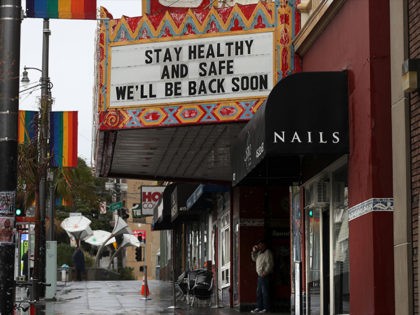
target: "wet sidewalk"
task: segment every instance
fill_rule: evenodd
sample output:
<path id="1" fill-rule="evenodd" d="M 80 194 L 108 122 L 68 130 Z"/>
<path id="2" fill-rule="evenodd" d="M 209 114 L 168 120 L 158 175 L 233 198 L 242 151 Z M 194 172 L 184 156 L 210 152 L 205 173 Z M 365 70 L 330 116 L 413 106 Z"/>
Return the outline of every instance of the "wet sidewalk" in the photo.
<path id="1" fill-rule="evenodd" d="M 72 282 L 64 283 L 59 281 L 57 288 L 56 301 L 42 301 L 44 311 L 37 311 L 37 314 L 66 315 L 76 314 L 80 315 L 85 314 L 113 314 L 117 315 L 128 314 L 132 315 L 139 314 L 177 314 L 181 315 L 188 314 L 213 315 L 246 314 L 248 313 L 240 313 L 234 309 L 227 307 L 205 306 L 189 307 L 184 303 L 177 302 L 177 307 L 173 308 L 174 304 L 173 297 L 173 288 L 171 283 L 162 281 L 149 280 L 148 285 L 150 292 L 150 299 L 145 299 L 140 293 L 142 281 L 94 281 Z"/>

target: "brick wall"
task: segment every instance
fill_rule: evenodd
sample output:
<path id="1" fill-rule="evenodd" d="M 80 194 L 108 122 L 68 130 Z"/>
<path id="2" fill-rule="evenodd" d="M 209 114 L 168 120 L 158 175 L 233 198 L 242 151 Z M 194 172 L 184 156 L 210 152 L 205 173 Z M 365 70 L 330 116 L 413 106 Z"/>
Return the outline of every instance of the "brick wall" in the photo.
<path id="1" fill-rule="evenodd" d="M 413 275 L 414 281 L 413 286 L 414 292 L 414 314 L 420 314 L 419 295 L 418 253 L 419 247 L 419 212 L 420 176 L 420 96 L 418 92 L 410 93 L 410 111 L 411 165 L 411 176 L 412 194 L 411 198 L 413 245 Z M 409 58 L 420 58 L 420 2 L 417 0 L 408 0 L 408 6 Z"/>

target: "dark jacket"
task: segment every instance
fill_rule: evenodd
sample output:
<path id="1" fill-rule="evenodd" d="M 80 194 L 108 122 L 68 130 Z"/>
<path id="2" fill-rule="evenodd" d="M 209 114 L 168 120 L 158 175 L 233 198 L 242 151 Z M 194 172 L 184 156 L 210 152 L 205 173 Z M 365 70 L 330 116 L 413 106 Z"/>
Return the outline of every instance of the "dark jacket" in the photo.
<path id="1" fill-rule="evenodd" d="M 85 269 L 85 262 L 84 255 L 81 249 L 79 248 L 77 248 L 74 252 L 72 258 L 74 265 L 74 266 L 76 269 L 77 270 L 84 271 Z"/>

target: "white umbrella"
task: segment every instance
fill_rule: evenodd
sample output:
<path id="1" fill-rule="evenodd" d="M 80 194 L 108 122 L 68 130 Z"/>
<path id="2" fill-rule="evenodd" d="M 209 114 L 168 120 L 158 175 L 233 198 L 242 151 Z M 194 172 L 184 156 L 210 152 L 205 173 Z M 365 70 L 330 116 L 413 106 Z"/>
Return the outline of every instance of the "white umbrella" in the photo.
<path id="1" fill-rule="evenodd" d="M 71 216 L 67 218 L 62 221 L 61 226 L 64 230 L 72 235 L 77 239 L 80 239 L 87 236 L 89 234 L 89 230 L 92 231 L 89 226 L 91 222 L 87 217 L 80 215 L 76 216 Z"/>
<path id="2" fill-rule="evenodd" d="M 115 238 L 116 237 L 109 238 L 111 235 L 111 233 L 103 230 L 94 230 L 92 235 L 84 240 L 85 242 L 90 244 L 90 245 L 99 247 L 99 246 L 103 245 L 105 241 L 107 241 L 105 245 L 107 245 L 111 244 L 116 241 Z"/>

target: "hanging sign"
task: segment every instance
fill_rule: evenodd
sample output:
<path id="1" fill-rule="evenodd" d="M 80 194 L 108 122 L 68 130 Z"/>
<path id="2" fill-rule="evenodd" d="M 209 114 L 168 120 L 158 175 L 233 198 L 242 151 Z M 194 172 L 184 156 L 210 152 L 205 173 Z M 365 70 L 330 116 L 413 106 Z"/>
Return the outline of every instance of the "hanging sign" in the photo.
<path id="1" fill-rule="evenodd" d="M 141 197 L 142 205 L 142 214 L 143 216 L 148 215 L 153 215 L 154 213 L 154 208 L 155 208 L 162 197 L 165 187 L 166 186 L 142 186 L 141 190 L 141 194 L 142 198 Z"/>

